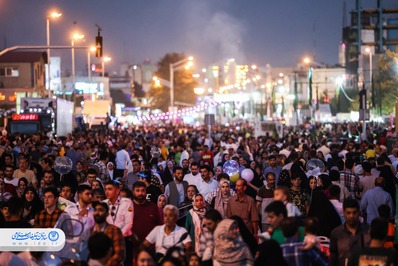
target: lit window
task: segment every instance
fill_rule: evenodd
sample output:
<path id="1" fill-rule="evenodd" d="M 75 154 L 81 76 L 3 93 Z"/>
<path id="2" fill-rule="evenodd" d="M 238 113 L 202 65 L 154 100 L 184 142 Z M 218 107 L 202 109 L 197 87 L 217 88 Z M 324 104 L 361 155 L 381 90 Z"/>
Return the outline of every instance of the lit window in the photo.
<path id="1" fill-rule="evenodd" d="M 18 67 L 2 67 L 4 68 L 0 68 L 0 76 L 7 77 L 18 77 L 19 75 L 19 71 Z"/>

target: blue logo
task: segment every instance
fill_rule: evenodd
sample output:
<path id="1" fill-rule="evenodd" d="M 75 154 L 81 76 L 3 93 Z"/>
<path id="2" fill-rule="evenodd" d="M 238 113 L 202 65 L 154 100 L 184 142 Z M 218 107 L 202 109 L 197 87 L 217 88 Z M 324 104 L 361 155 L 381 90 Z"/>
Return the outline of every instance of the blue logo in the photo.
<path id="1" fill-rule="evenodd" d="M 58 240 L 59 236 L 58 232 L 54 231 L 50 231 L 48 235 L 48 239 L 51 241 L 53 241 L 53 242 Z"/>

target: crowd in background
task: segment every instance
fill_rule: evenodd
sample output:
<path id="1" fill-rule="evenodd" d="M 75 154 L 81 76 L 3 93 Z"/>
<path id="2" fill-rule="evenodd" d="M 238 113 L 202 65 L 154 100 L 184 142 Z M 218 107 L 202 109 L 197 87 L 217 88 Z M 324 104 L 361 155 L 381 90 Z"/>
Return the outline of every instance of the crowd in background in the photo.
<path id="1" fill-rule="evenodd" d="M 283 139 L 274 135 L 254 136 L 253 128 L 246 124 L 213 127 L 210 134 L 207 127 L 193 127 L 182 125 L 143 126 L 125 129 L 74 132 L 65 137 L 50 138 L 39 135 L 22 135 L 2 136 L 0 142 L 0 228 L 61 228 L 68 237 L 65 246 L 61 251 L 53 253 L 23 252 L 17 253 L 1 252 L 0 265 L 6 265 L 13 261 L 19 265 L 50 265 L 74 263 L 93 265 L 325 265 L 393 265 L 397 262 L 395 248 L 396 179 L 398 160 L 398 145 L 394 129 L 370 124 L 364 142 L 360 124 L 335 123 L 331 124 L 303 125 L 297 129 L 285 127 Z M 231 175 L 226 165 L 230 165 L 233 160 L 238 166 L 236 175 Z"/>

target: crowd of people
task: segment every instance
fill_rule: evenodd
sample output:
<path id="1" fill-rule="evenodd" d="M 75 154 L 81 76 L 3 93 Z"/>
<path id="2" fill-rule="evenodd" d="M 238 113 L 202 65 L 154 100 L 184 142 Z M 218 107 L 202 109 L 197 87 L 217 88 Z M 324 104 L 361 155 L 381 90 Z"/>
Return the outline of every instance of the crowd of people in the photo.
<path id="1" fill-rule="evenodd" d="M 23 135 L 1 136 L 0 145 L 0 228 L 61 228 L 66 234 L 65 248 L 57 252 L 0 252 L 0 265 L 113 265 L 303 265 L 398 265 L 395 248 L 396 179 L 398 160 L 398 150 L 394 130 L 370 125 L 364 142 L 356 124 L 341 124 L 303 125 L 298 129 L 286 128 L 282 140 L 271 136 L 254 136 L 252 128 L 247 124 L 213 127 L 210 135 L 206 128 L 181 125 L 143 126 L 125 129 L 73 132 L 66 137 L 50 138 L 40 135 Z M 232 160 L 238 164 L 238 176 L 231 176 L 224 166 Z M 61 171 L 57 158 L 69 157 L 72 170 L 64 172 L 65 164 Z M 248 179 L 241 173 L 249 168 L 253 177 Z"/>

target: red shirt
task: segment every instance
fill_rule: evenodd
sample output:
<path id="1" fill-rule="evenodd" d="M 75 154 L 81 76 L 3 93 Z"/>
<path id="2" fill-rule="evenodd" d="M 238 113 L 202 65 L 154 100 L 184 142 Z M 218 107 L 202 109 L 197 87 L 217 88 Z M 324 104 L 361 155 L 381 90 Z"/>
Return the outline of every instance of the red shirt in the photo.
<path id="1" fill-rule="evenodd" d="M 154 227 L 162 224 L 158 207 L 152 202 L 148 201 L 143 204 L 136 204 L 134 201 L 134 218 L 132 231 L 138 238 L 141 243 L 145 240 L 146 236 L 151 232 Z"/>
<path id="2" fill-rule="evenodd" d="M 212 168 L 213 166 L 214 153 L 208 150 L 209 151 L 204 151 L 200 154 L 202 159 L 206 162 L 209 163 L 209 164 Z"/>

